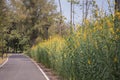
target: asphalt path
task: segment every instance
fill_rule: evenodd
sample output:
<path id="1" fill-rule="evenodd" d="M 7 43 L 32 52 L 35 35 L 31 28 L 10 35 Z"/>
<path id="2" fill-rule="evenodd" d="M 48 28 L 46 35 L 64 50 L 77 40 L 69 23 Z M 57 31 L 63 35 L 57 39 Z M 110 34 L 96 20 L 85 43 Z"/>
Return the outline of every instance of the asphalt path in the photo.
<path id="1" fill-rule="evenodd" d="M 14 55 L 10 56 L 7 63 L 1 68 L 0 69 L 0 80 L 46 80 L 46 79 L 42 73 L 32 61 L 27 57 L 23 55 Z"/>

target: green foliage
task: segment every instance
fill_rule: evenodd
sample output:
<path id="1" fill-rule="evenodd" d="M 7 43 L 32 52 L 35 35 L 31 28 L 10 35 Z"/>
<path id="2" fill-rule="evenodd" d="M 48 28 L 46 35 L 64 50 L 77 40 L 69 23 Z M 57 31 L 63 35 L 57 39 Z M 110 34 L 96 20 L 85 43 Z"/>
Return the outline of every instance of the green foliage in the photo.
<path id="1" fill-rule="evenodd" d="M 47 39 L 49 36 L 48 30 L 54 23 L 56 16 L 57 16 L 56 7 L 53 0 L 16 0 L 11 0 L 7 1 L 5 0 L 1 0 L 0 3 L 0 34 L 0 40 L 3 39 L 6 43 L 5 42 L 6 47 L 10 49 L 11 48 L 15 51 L 19 50 L 21 51 L 25 50 L 35 44 L 36 39 L 39 37 L 42 39 Z M 5 34 L 3 35 L 5 36 L 1 36 L 1 35 Z"/>
<path id="2" fill-rule="evenodd" d="M 48 67 L 52 68 L 54 70 L 60 75 L 62 80 L 105 80 L 118 80 L 120 75 L 120 67 L 119 63 L 120 59 L 119 60 L 120 54 L 119 56 L 120 52 L 116 53 L 116 48 L 118 51 L 115 40 L 116 40 L 115 36 L 116 36 L 113 25 L 114 23 L 114 22 L 111 17 L 106 17 L 100 20 L 90 23 L 87 19 L 86 22 L 86 26 L 84 27 L 79 27 L 78 31 L 75 32 L 65 40 L 65 39 L 58 37 L 53 37 L 46 41 L 42 42 L 35 46 L 31 49 L 31 54 L 34 59 L 44 64 Z"/>

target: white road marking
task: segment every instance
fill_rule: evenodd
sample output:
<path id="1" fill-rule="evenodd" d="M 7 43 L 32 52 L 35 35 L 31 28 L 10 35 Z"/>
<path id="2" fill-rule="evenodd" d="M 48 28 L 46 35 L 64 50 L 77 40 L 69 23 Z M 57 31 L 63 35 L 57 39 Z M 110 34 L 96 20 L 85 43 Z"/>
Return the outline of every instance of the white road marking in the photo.
<path id="1" fill-rule="evenodd" d="M 4 66 L 8 61 L 8 57 L 4 63 L 0 65 L 0 68 Z"/>
<path id="2" fill-rule="evenodd" d="M 38 64 L 32 59 L 26 55 L 25 56 L 27 57 L 33 62 L 42 73 L 43 75 L 46 79 L 46 80 L 50 80 L 48 77 Z M 24 54 L 23 53 L 23 55 L 24 55 Z"/>

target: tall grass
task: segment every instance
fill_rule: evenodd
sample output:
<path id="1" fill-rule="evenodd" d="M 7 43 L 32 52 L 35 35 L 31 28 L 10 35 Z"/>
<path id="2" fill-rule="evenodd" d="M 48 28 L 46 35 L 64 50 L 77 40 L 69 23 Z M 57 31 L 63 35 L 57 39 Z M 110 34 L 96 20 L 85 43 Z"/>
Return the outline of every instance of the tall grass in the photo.
<path id="1" fill-rule="evenodd" d="M 79 26 L 78 30 L 71 35 L 65 40 L 65 39 L 58 36 L 52 37 L 48 40 L 40 43 L 32 48 L 30 53 L 31 57 L 35 59 L 36 61 L 40 62 L 48 67 L 53 69 L 54 70 L 61 76 L 61 80 L 119 80 L 120 78 L 120 52 L 119 50 L 116 54 L 116 50 L 120 49 L 116 45 L 116 39 L 117 41 L 120 37 L 114 30 L 114 22 L 111 17 L 107 17 L 105 18 L 97 21 L 91 22 L 87 21 L 86 25 L 83 27 L 84 26 Z"/>

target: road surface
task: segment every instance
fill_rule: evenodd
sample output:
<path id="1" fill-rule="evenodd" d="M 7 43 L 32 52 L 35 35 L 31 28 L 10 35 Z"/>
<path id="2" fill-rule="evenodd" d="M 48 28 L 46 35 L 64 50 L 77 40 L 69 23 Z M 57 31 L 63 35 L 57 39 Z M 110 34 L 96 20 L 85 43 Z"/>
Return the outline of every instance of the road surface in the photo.
<path id="1" fill-rule="evenodd" d="M 13 54 L 15 55 L 10 56 L 7 63 L 1 68 L 0 69 L 0 80 L 46 80 L 46 79 L 41 72 L 33 62 L 28 58 L 23 55 L 17 55 Z"/>

